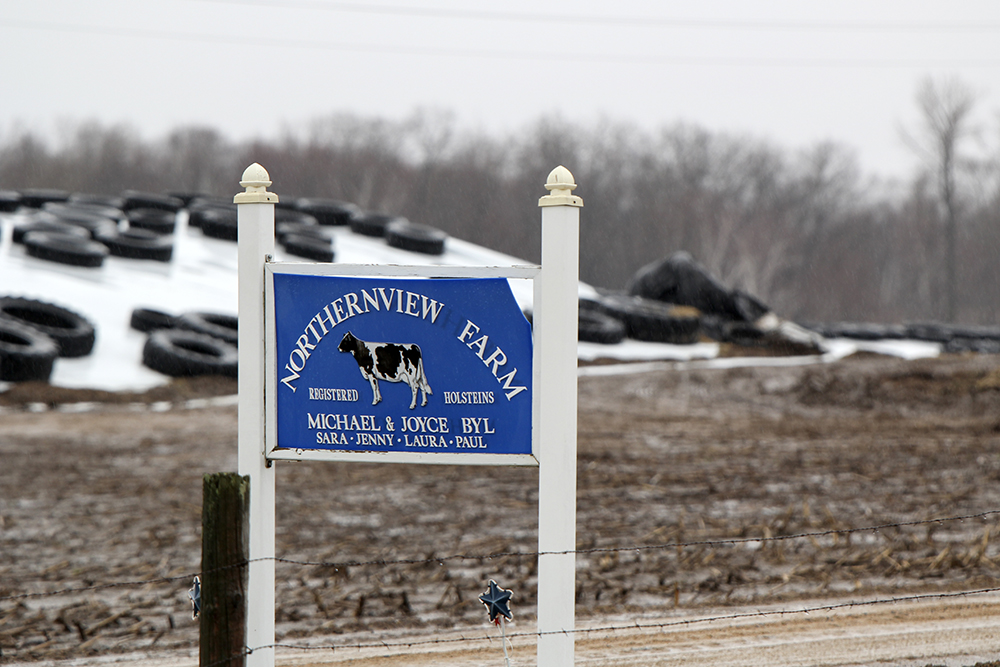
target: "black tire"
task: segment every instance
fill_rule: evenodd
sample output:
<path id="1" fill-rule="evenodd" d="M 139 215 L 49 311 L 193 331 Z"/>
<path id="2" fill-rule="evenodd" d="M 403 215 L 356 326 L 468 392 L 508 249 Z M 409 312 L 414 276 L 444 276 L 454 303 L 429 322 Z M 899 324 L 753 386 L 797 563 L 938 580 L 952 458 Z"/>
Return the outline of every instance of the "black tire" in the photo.
<path id="1" fill-rule="evenodd" d="M 193 200 L 209 197 L 204 193 L 198 192 L 176 191 L 168 191 L 166 195 L 180 200 L 186 208 Z"/>
<path id="2" fill-rule="evenodd" d="M 234 346 L 238 345 L 238 316 L 208 312 L 186 312 L 176 317 L 176 328 L 188 330 L 208 335 L 224 341 Z"/>
<path id="3" fill-rule="evenodd" d="M 237 212 L 237 207 L 233 202 L 215 198 L 204 197 L 193 200 L 187 207 L 188 213 L 188 227 L 201 227 L 202 218 L 207 211 L 220 210 L 230 212 L 235 219 Z"/>
<path id="4" fill-rule="evenodd" d="M 119 217 L 123 217 L 123 208 L 126 202 L 122 197 L 110 195 L 104 195 L 84 193 L 75 193 L 70 195 L 67 203 L 78 206 L 98 207 L 114 209 L 122 213 Z"/>
<path id="5" fill-rule="evenodd" d="M 367 236 L 378 237 L 386 237 L 386 226 L 393 221 L 403 219 L 398 216 L 394 216 L 374 213 L 366 213 L 357 216 L 352 219 L 350 224 L 352 232 Z"/>
<path id="6" fill-rule="evenodd" d="M 32 208 L 40 208 L 45 204 L 49 202 L 63 202 L 67 201 L 69 197 L 69 193 L 65 191 L 56 189 L 35 188 L 33 189 L 25 189 L 20 191 L 20 204 L 25 207 Z"/>
<path id="7" fill-rule="evenodd" d="M 947 343 L 953 336 L 947 325 L 936 323 L 910 323 L 906 325 L 907 337 L 914 340 L 932 342 Z"/>
<path id="8" fill-rule="evenodd" d="M 21 205 L 21 196 L 18 192 L 14 191 L 0 190 L 0 212 L 15 212 Z"/>
<path id="9" fill-rule="evenodd" d="M 85 229 L 79 228 L 87 237 L 83 237 L 62 232 L 52 232 L 34 231 L 26 233 L 22 240 L 28 255 L 43 260 L 69 265 L 90 268 L 97 268 L 102 266 L 105 258 L 108 254 L 107 247 L 96 241 L 91 240 Z"/>
<path id="10" fill-rule="evenodd" d="M 602 307 L 607 314 L 625 323 L 627 336 L 637 340 L 678 344 L 691 344 L 698 340 L 700 329 L 700 315 L 697 309 L 660 302 L 655 300 L 619 295 L 605 295 L 600 302 Z"/>
<path id="11" fill-rule="evenodd" d="M 956 337 L 944 344 L 943 349 L 945 353 L 959 354 L 964 353 L 995 354 L 1000 354 L 1000 340 L 976 338 Z"/>
<path id="12" fill-rule="evenodd" d="M 234 242 L 238 241 L 237 211 L 224 209 L 209 209 L 198 212 L 198 225 L 201 229 L 204 236 Z"/>
<path id="13" fill-rule="evenodd" d="M 168 235 L 173 233 L 175 229 L 176 219 L 176 214 L 171 212 L 157 209 L 140 208 L 131 210 L 127 215 L 128 225 L 130 229 L 142 229 L 154 232 L 161 235 Z"/>
<path id="14" fill-rule="evenodd" d="M 62 357 L 80 357 L 88 355 L 92 351 L 96 338 L 94 326 L 83 316 L 69 309 L 49 303 L 27 298 L 6 296 L 0 298 L 0 320 L 14 321 L 21 325 L 31 327 L 52 339 L 58 347 L 58 354 Z"/>
<path id="15" fill-rule="evenodd" d="M 82 209 L 76 209 L 64 204 L 46 204 L 44 208 L 45 212 L 56 216 L 59 221 L 68 223 L 86 229 L 91 238 L 95 238 L 101 234 L 110 234 L 118 229 L 117 219 L 111 218 Z"/>
<path id="16" fill-rule="evenodd" d="M 355 205 L 345 202 L 330 199 L 314 198 L 303 198 L 296 201 L 296 208 L 300 211 L 313 216 L 324 226 L 340 226 L 349 225 L 352 218 L 361 212 Z"/>
<path id="17" fill-rule="evenodd" d="M 578 334 L 579 341 L 603 344 L 618 344 L 626 337 L 626 328 L 624 323 L 617 319 L 598 311 L 581 307 L 579 311 Z"/>
<path id="18" fill-rule="evenodd" d="M 958 325 L 953 325 L 951 329 L 953 336 L 962 338 L 973 339 L 979 339 L 996 341 L 1000 341 L 1000 327 L 992 326 Z"/>
<path id="19" fill-rule="evenodd" d="M 142 332 L 146 333 L 162 329 L 173 329 L 176 325 L 176 317 L 165 312 L 148 308 L 137 308 L 132 311 L 130 319 L 130 328 Z"/>
<path id="20" fill-rule="evenodd" d="M 840 322 L 836 323 L 815 324 L 805 327 L 827 338 L 845 338 L 859 340 L 884 340 L 888 339 L 895 340 L 906 338 L 907 334 L 906 327 L 901 325 L 888 325 L 869 323 L 859 323 Z"/>
<path id="21" fill-rule="evenodd" d="M 447 234 L 436 228 L 411 222 L 405 219 L 398 219 L 387 224 L 385 237 L 388 245 L 410 251 L 434 255 L 443 255 Z"/>
<path id="22" fill-rule="evenodd" d="M 318 239 L 325 240 L 329 245 L 331 238 L 325 233 L 324 228 L 316 224 L 309 224 L 297 222 L 281 222 L 275 224 L 275 238 L 281 243 L 286 236 L 291 235 L 309 236 Z"/>
<path id="23" fill-rule="evenodd" d="M 293 209 L 286 208 L 282 209 L 276 207 L 274 213 L 274 219 L 276 225 L 283 223 L 297 223 L 303 225 L 319 226 L 319 221 L 315 216 Z"/>
<path id="24" fill-rule="evenodd" d="M 178 198 L 167 195 L 129 190 L 121 194 L 124 201 L 123 209 L 126 213 L 134 209 L 143 208 L 159 209 L 173 212 L 175 213 L 184 206 L 184 202 Z"/>
<path id="25" fill-rule="evenodd" d="M 333 262 L 335 255 L 330 240 L 309 235 L 297 234 L 286 234 L 281 240 L 282 247 L 290 254 L 299 257 L 315 260 L 321 262 Z"/>
<path id="26" fill-rule="evenodd" d="M 236 378 L 238 369 L 238 353 L 235 347 L 219 339 L 198 332 L 175 329 L 160 329 L 150 334 L 143 348 L 143 364 L 151 369 L 172 377 L 181 377 L 205 375 L 221 375 Z"/>
<path id="27" fill-rule="evenodd" d="M 752 323 L 758 320 L 770 311 L 769 307 L 756 297 L 748 293 L 738 289 L 734 289 L 729 293 L 735 308 L 740 314 L 743 321 Z"/>
<path id="28" fill-rule="evenodd" d="M 67 202 L 52 202 L 44 205 L 42 209 L 64 219 L 72 219 L 76 217 L 87 218 L 99 217 L 108 219 L 116 223 L 126 218 L 125 213 L 119 208 L 93 203 L 75 202 L 71 200 Z"/>
<path id="29" fill-rule="evenodd" d="M 702 331 L 711 338 L 720 342 L 730 343 L 744 347 L 758 347 L 767 345 L 770 339 L 766 336 L 764 331 L 753 324 L 748 322 L 724 320 L 715 316 L 705 316 L 702 321 Z M 713 324 L 707 324 L 711 320 Z M 711 329 L 712 333 L 708 333 Z"/>
<path id="30" fill-rule="evenodd" d="M 38 381 L 47 382 L 50 378 L 54 363 L 58 355 L 58 346 L 52 339 L 34 328 L 9 319 L 0 318 L 0 381 L 14 382 L 29 381 Z"/>
<path id="31" fill-rule="evenodd" d="M 172 259 L 173 245 L 171 238 L 143 229 L 127 229 L 121 231 L 115 230 L 111 233 L 97 235 L 97 240 L 108 248 L 111 254 L 125 258 L 168 262 Z"/>
<path id="32" fill-rule="evenodd" d="M 91 238 L 89 231 L 82 227 L 74 225 L 68 222 L 59 220 L 56 216 L 43 212 L 39 212 L 31 217 L 28 222 L 14 226 L 12 238 L 14 243 L 22 244 L 26 235 L 31 232 L 53 232 L 73 236 L 86 240 Z"/>

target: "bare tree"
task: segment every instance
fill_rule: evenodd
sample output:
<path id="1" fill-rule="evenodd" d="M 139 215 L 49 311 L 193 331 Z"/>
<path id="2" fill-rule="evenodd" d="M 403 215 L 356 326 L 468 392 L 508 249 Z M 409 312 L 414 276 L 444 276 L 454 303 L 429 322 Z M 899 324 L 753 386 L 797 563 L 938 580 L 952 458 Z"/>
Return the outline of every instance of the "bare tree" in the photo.
<path id="1" fill-rule="evenodd" d="M 967 85 L 954 77 L 937 81 L 928 77 L 920 84 L 916 99 L 922 118 L 921 136 L 915 139 L 907 137 L 908 142 L 932 168 L 936 175 L 941 210 L 945 225 L 945 238 L 946 320 L 952 322 L 956 320 L 958 307 L 957 286 L 957 224 L 959 212 L 959 201 L 956 189 L 956 176 L 960 164 L 959 143 L 973 132 L 970 115 L 975 103 L 975 94 Z"/>

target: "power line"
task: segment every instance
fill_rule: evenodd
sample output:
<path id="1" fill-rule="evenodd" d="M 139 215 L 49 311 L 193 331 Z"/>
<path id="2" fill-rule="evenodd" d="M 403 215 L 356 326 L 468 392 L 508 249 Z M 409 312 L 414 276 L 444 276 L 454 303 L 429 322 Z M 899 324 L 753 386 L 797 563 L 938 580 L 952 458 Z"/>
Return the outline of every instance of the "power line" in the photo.
<path id="1" fill-rule="evenodd" d="M 917 32 L 921 33 L 942 32 L 1000 32 L 1000 23 L 887 22 L 836 21 L 828 22 L 780 21 L 750 21 L 727 19 L 674 18 L 650 16 L 638 16 L 567 14 L 482 10 L 461 8 L 415 7 L 381 4 L 349 2 L 323 2 L 319 0 L 197 0 L 208 3 L 277 8 L 314 10 L 386 16 L 483 21 L 500 21 L 524 23 L 546 23 L 653 28 L 657 27 L 718 30 L 849 32 Z"/>
<path id="2" fill-rule="evenodd" d="M 567 62 L 620 65 L 659 65 L 704 67 L 831 68 L 864 69 L 887 68 L 922 69 L 943 67 L 950 68 L 994 68 L 1000 66 L 1000 59 L 939 60 L 875 59 L 790 58 L 782 57 L 729 57 L 671 56 L 498 50 L 480 49 L 454 49 L 414 46 L 395 46 L 365 43 L 336 42 L 261 36 L 257 37 L 152 30 L 148 29 L 69 24 L 40 21 L 1 19 L 0 27 L 63 32 L 110 37 L 163 40 L 244 46 L 311 49 L 351 53 L 452 58 L 474 58 L 491 60 L 545 62 Z"/>

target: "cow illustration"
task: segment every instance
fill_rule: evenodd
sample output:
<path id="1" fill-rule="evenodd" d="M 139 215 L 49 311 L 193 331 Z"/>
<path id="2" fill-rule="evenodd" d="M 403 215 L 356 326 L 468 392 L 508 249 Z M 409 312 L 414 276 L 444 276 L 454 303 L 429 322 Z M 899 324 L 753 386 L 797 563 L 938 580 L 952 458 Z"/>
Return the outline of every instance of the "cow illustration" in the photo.
<path id="1" fill-rule="evenodd" d="M 348 331 L 338 346 L 338 351 L 351 353 L 358 364 L 362 377 L 369 381 L 373 392 L 373 406 L 381 401 L 378 379 L 390 382 L 404 382 L 411 388 L 412 398 L 409 408 L 414 410 L 416 403 L 418 390 L 422 391 L 421 407 L 427 405 L 427 395 L 433 393 L 427 381 L 424 370 L 421 350 L 417 344 L 378 343 L 362 341 Z"/>

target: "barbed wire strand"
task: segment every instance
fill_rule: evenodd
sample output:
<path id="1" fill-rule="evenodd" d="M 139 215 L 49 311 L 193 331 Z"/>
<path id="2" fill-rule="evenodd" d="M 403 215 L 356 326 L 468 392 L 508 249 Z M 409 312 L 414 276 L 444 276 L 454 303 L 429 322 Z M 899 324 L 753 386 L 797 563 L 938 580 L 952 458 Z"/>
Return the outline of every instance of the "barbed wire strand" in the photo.
<path id="1" fill-rule="evenodd" d="M 560 551 L 529 551 L 499 552 L 487 554 L 457 554 L 417 559 L 380 559 L 365 561 L 305 561 L 281 557 L 257 558 L 203 572 L 146 580 L 106 583 L 83 587 L 68 588 L 50 592 L 28 593 L 0 597 L 0 602 L 29 598 L 55 596 L 121 587 L 134 587 L 178 581 L 256 562 L 269 561 L 296 565 L 339 568 L 395 565 L 424 565 L 451 561 L 488 560 L 512 557 L 529 558 L 550 555 L 609 553 L 633 551 L 640 552 L 706 546 L 728 546 L 744 544 L 772 542 L 879 531 L 896 528 L 967 521 L 1000 514 L 1000 510 L 990 510 L 974 514 L 892 523 L 885 523 L 866 527 L 807 532 L 784 535 L 665 543 L 661 545 L 635 545 L 616 547 L 599 547 Z"/>
<path id="2" fill-rule="evenodd" d="M 300 565 L 341 568 L 369 566 L 430 564 L 456 560 L 487 560 L 511 557 L 536 557 L 544 555 L 562 555 L 571 554 L 582 555 L 634 551 L 650 551 L 705 546 L 728 546 L 744 544 L 762 543 L 879 531 L 895 528 L 972 520 L 1000 514 L 1000 510 L 992 510 L 979 513 L 950 517 L 882 524 L 858 528 L 836 529 L 772 536 L 674 542 L 657 545 L 636 545 L 616 547 L 598 547 L 559 551 L 523 551 L 501 552 L 486 554 L 458 554 L 418 559 L 381 559 L 366 561 L 304 561 L 281 557 L 274 557 L 275 562 Z"/>
<path id="3" fill-rule="evenodd" d="M 1000 587 L 954 592 L 921 594 L 899 597 L 828 604 L 797 609 L 763 610 L 705 617 L 679 619 L 654 623 L 643 623 L 637 622 L 630 624 L 516 633 L 507 635 L 507 639 L 526 638 L 537 638 L 548 635 L 569 634 L 575 635 L 630 630 L 662 630 L 673 627 L 751 618 L 828 612 L 849 608 L 920 601 L 932 599 L 945 599 L 1000 592 Z M 213 667 L 261 650 L 282 648 L 291 650 L 318 651 L 359 650 L 369 648 L 380 648 L 387 649 L 487 641 L 491 642 L 496 638 L 485 634 L 480 636 L 467 636 L 398 642 L 386 642 L 333 645 L 302 645 L 279 642 L 252 648 L 248 647 L 242 652 L 204 666 Z"/>
<path id="4" fill-rule="evenodd" d="M 251 562 L 245 560 L 231 565 L 217 567 L 204 572 L 195 572 L 181 575 L 143 580 L 138 580 L 97 584 L 89 586 L 66 588 L 55 591 L 47 592 L 25 593 L 0 597 L 0 602 L 22 599 L 56 596 L 122 587 L 139 587 L 154 584 L 170 583 L 183 580 L 192 581 L 195 576 L 202 577 L 206 574 L 210 574 L 234 568 L 245 567 Z"/>

